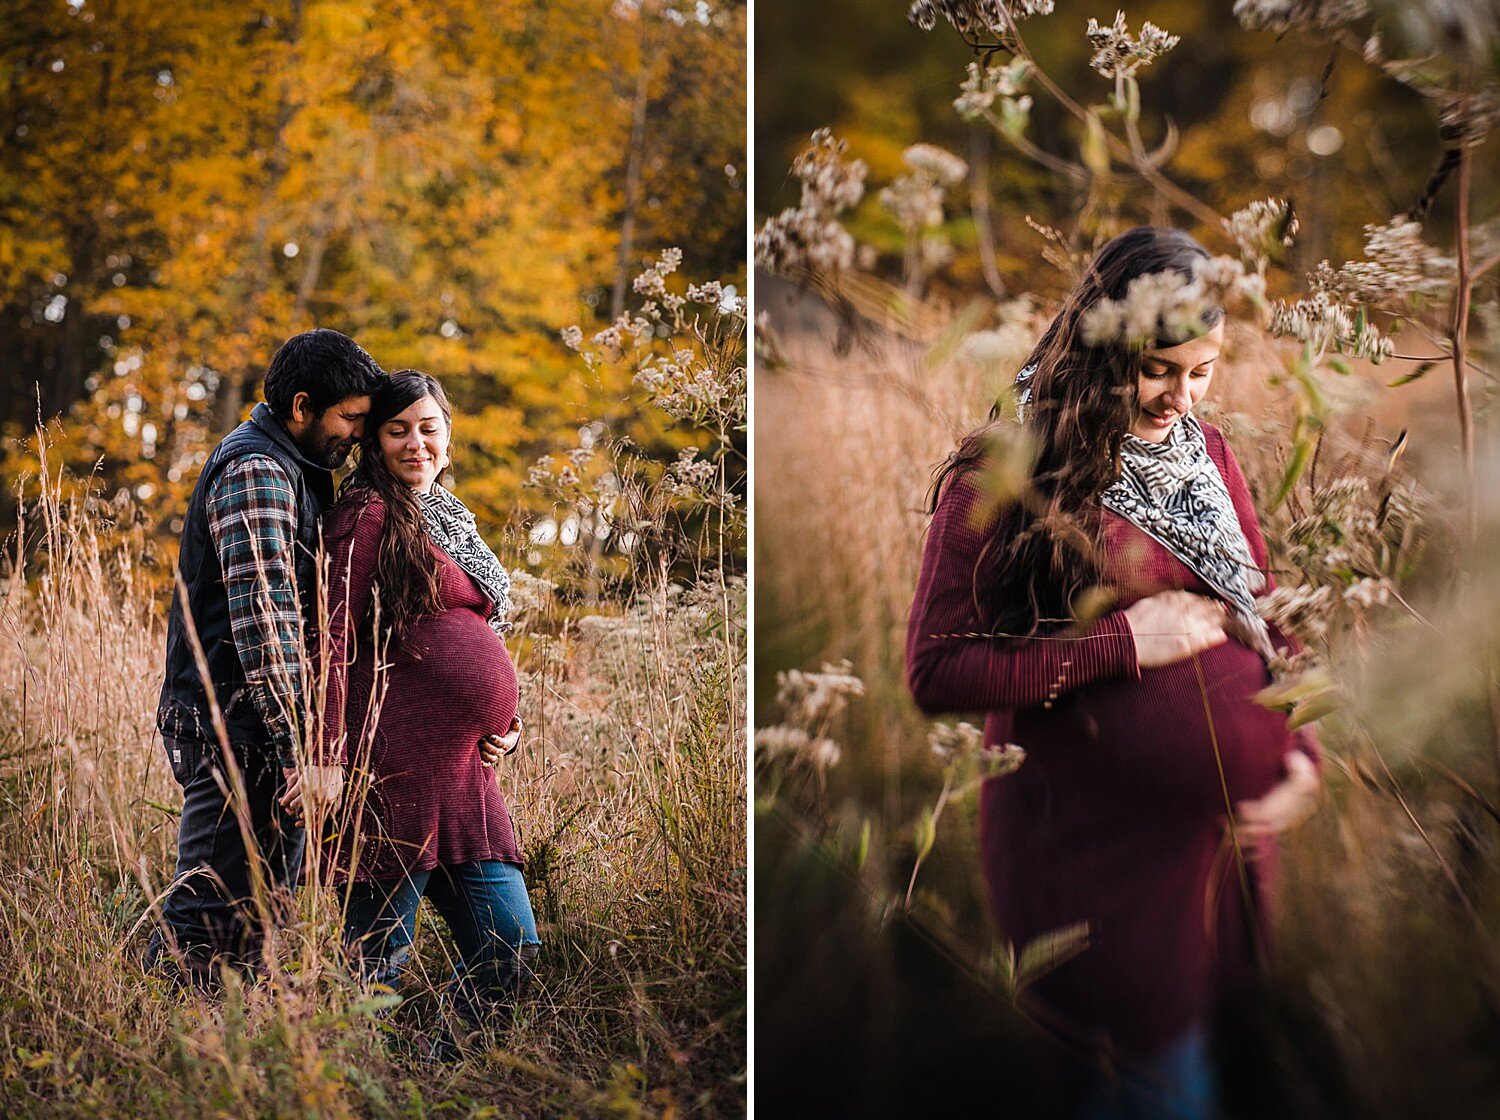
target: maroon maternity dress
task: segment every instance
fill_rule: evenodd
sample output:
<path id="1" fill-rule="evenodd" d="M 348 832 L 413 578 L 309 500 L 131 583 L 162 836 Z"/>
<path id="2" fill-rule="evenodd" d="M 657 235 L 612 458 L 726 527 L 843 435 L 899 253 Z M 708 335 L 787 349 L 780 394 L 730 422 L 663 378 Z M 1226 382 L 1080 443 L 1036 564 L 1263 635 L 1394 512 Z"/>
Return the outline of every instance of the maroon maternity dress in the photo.
<path id="1" fill-rule="evenodd" d="M 411 628 L 411 643 L 422 653 L 419 660 L 393 644 L 376 652 L 368 619 L 385 504 L 372 494 L 367 502 L 345 501 L 330 513 L 324 528 L 329 557 L 328 689 L 325 716 L 325 744 L 332 758 L 345 761 L 351 774 L 347 798 L 366 801 L 357 827 L 345 827 L 336 842 L 323 847 L 335 880 L 356 879 L 391 879 L 436 866 L 482 860 L 521 863 L 512 823 L 494 772 L 482 762 L 477 743 L 482 736 L 507 733 L 518 705 L 517 675 L 503 643 L 486 621 L 493 606 L 466 572 L 434 545 L 439 564 L 442 612 L 418 618 Z M 383 652 L 381 671 L 377 675 L 377 652 Z"/>
<path id="2" fill-rule="evenodd" d="M 940 498 L 928 537 L 907 639 L 908 682 L 919 705 L 930 713 L 986 709 L 985 743 L 1022 745 L 1028 758 L 1014 775 L 986 781 L 981 800 L 981 846 L 994 919 L 1018 951 L 1038 936 L 1078 923 L 1088 924 L 1088 946 L 1029 988 L 1028 999 L 1049 1025 L 1075 1045 L 1109 1047 L 1122 1056 L 1151 1057 L 1196 1025 L 1208 1025 L 1219 1002 L 1239 994 L 1255 976 L 1255 940 L 1263 941 L 1275 854 L 1273 840 L 1241 871 L 1225 838 L 1229 805 L 1264 794 L 1284 776 L 1287 751 L 1301 748 L 1317 761 L 1319 746 L 1309 730 L 1288 731 L 1285 718 L 1251 699 L 1270 679 L 1261 656 L 1235 639 L 1167 667 L 1140 669 L 1124 607 L 1168 588 L 1214 594 L 1198 577 L 1162 546 L 1122 517 L 1105 512 L 1104 575 L 1118 593 L 1117 608 L 1079 634 L 1056 638 L 988 639 L 974 603 L 973 574 L 987 528 L 972 521 L 979 494 L 972 476 L 953 478 Z M 1204 423 L 1208 450 L 1228 489 L 1255 562 L 1265 570 L 1266 550 L 1242 473 L 1218 430 Z M 1288 641 L 1273 627 L 1273 642 Z"/>

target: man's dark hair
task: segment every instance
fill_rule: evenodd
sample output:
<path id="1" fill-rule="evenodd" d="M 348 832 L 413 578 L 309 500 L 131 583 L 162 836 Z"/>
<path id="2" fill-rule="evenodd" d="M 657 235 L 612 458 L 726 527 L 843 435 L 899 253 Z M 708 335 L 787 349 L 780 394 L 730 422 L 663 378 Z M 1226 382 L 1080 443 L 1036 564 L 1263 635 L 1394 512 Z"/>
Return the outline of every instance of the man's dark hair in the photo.
<path id="1" fill-rule="evenodd" d="M 306 393 L 315 417 L 348 397 L 372 395 L 385 375 L 370 355 L 350 338 L 334 330 L 322 328 L 301 333 L 286 340 L 275 353 L 264 377 L 264 396 L 271 409 L 283 420 L 290 420 L 294 398 L 299 393 Z"/>

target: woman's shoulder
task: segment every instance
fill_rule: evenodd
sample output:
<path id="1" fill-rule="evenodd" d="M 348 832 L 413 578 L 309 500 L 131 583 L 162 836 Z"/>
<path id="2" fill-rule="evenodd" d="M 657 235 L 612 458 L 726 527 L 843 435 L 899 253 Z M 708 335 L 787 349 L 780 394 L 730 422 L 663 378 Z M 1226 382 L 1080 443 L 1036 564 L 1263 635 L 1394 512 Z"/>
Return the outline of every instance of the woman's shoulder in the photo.
<path id="1" fill-rule="evenodd" d="M 1210 457 L 1218 467 L 1223 475 L 1234 460 L 1233 453 L 1225 437 L 1219 428 L 1205 419 L 1194 417 L 1202 433 L 1205 447 Z"/>
<path id="2" fill-rule="evenodd" d="M 983 459 L 957 465 L 941 479 L 932 508 L 932 532 L 952 540 L 985 539 L 994 534 L 1004 535 L 1011 531 L 1017 514 L 1017 497 L 1004 464 Z"/>
<path id="3" fill-rule="evenodd" d="M 330 540 L 352 535 L 364 536 L 378 532 L 383 525 L 386 515 L 386 505 L 383 499 L 370 487 L 358 487 L 345 492 L 327 514 L 324 521 L 324 536 Z"/>
<path id="4" fill-rule="evenodd" d="M 1195 418 L 1204 435 L 1206 442 L 1210 448 L 1227 446 L 1227 442 L 1221 430 L 1214 424 L 1200 417 Z"/>

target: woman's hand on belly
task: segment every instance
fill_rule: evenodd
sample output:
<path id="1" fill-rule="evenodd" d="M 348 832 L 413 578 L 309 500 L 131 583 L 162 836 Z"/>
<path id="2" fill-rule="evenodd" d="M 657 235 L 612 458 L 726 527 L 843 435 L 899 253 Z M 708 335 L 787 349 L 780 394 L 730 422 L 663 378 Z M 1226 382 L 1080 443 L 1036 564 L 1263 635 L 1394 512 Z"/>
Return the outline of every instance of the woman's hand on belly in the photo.
<path id="1" fill-rule="evenodd" d="M 1135 643 L 1138 664 L 1142 669 L 1161 667 L 1178 662 L 1226 641 L 1227 611 L 1220 602 L 1184 590 L 1168 590 L 1139 600 L 1124 611 Z"/>
<path id="2" fill-rule="evenodd" d="M 1239 831 L 1249 839 L 1270 838 L 1304 823 L 1315 811 L 1320 798 L 1321 782 L 1317 768 L 1305 754 L 1295 749 L 1286 755 L 1287 776 L 1260 798 L 1237 804 L 1236 824 Z"/>

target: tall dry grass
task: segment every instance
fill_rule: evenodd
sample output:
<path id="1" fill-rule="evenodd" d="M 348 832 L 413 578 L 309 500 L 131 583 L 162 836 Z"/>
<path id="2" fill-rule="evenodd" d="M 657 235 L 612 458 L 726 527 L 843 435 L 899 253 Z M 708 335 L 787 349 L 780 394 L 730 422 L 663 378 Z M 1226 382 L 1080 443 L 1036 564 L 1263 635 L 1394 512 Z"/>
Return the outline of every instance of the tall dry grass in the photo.
<path id="1" fill-rule="evenodd" d="M 842 747 L 841 760 L 786 797 L 758 788 L 758 987 L 781 993 L 812 983 L 812 959 L 866 993 L 858 1015 L 898 1006 L 923 1028 L 854 1037 L 824 1077 L 847 1095 L 866 1091 L 874 1110 L 940 1093 L 1023 1091 L 1028 1074 L 1016 1018 L 1003 1010 L 1012 981 L 983 903 L 972 790 L 946 801 L 951 773 L 929 744 L 931 728 L 904 690 L 901 641 L 918 571 L 930 472 L 978 422 L 1023 358 L 1036 325 L 1023 321 L 986 363 L 893 342 L 835 353 L 833 327 L 805 304 L 777 311 L 779 362 L 757 372 L 757 722 L 777 722 L 776 672 L 847 660 L 867 689 L 829 731 Z M 1404 588 L 1414 612 L 1391 609 L 1378 626 L 1350 626 L 1333 635 L 1332 661 L 1349 702 L 1321 725 L 1328 756 L 1325 803 L 1316 818 L 1286 838 L 1278 961 L 1261 1042 L 1278 1077 L 1277 1115 L 1490 1116 L 1500 1100 L 1496 930 L 1500 917 L 1500 866 L 1494 812 L 1496 730 L 1481 671 L 1500 621 L 1500 587 L 1482 563 L 1454 548 L 1444 494 L 1457 476 L 1451 409 L 1441 409 L 1430 386 L 1399 398 L 1358 368 L 1341 387 L 1346 413 L 1320 454 L 1323 479 L 1346 453 L 1354 461 L 1371 422 L 1381 451 L 1404 425 L 1424 479 L 1427 548 Z M 1277 348 L 1251 334 L 1234 332 L 1208 403 L 1262 500 L 1283 474 L 1288 418 L 1268 375 L 1281 367 Z M 760 1008 L 761 1040 L 795 1054 L 802 1019 L 829 1028 L 808 1001 L 789 995 Z M 788 1059 L 780 1073 L 763 1057 L 762 1098 L 791 1099 L 816 1084 Z M 1274 555 L 1287 560 L 1292 508 L 1265 517 Z M 860 951 L 819 950 L 807 914 L 851 945 L 858 929 Z M 927 846 L 911 907 L 901 903 L 913 868 Z M 945 798 L 935 837 L 924 834 L 938 798 Z"/>
<path id="2" fill-rule="evenodd" d="M 300 890 L 295 920 L 274 934 L 261 983 L 230 982 L 222 1000 L 180 995 L 139 968 L 141 950 L 171 876 L 180 799 L 153 725 L 165 633 L 164 573 L 145 526 L 94 499 L 64 498 L 64 480 L 45 469 L 23 496 L 23 527 L 5 567 L 0 619 L 0 1109 L 6 1116 L 217 1116 L 418 1117 L 439 1111 L 474 1116 L 714 1116 L 743 1114 L 745 1005 L 744 584 L 707 567 L 685 585 L 647 574 L 629 601 L 567 607 L 542 581 L 518 580 L 519 623 L 513 638 L 528 736 L 525 749 L 498 769 L 516 821 L 544 946 L 537 982 L 510 1027 L 450 1065 L 430 1065 L 402 1041 L 412 1024 L 436 1013 L 432 994 L 453 965 L 440 920 L 423 910 L 406 1006 L 390 1014 L 391 997 L 362 991 L 343 963 L 331 891 Z"/>

